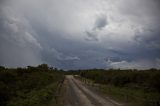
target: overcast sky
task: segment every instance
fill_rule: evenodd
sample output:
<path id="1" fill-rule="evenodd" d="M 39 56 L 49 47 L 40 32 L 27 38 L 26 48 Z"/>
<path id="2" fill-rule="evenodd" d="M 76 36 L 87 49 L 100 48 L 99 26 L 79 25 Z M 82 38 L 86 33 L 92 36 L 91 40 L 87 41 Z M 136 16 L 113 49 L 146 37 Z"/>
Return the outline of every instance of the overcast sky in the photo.
<path id="1" fill-rule="evenodd" d="M 0 65 L 11 67 L 22 67 L 30 65 L 37 65 L 42 63 L 46 63 L 50 65 L 65 69 L 76 69 L 99 68 L 137 68 L 141 69 L 150 68 L 160 68 L 160 12 L 159 14 L 160 4 L 159 0 L 0 0 Z"/>

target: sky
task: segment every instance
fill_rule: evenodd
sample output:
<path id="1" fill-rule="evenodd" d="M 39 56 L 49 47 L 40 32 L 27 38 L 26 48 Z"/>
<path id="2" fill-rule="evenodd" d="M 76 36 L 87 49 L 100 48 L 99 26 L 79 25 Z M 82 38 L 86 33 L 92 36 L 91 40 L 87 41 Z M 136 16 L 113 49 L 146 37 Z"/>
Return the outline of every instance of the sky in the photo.
<path id="1" fill-rule="evenodd" d="M 34 66 L 40 64 L 45 63 L 51 66 L 68 70 L 71 69 L 79 69 L 102 68 L 106 69 L 111 68 L 120 68 L 124 69 L 133 68 L 141 69 L 154 68 L 160 68 L 160 12 L 159 14 L 160 6 L 160 0 L 0 0 L 0 65 L 8 67 L 24 67 L 29 65 Z"/>

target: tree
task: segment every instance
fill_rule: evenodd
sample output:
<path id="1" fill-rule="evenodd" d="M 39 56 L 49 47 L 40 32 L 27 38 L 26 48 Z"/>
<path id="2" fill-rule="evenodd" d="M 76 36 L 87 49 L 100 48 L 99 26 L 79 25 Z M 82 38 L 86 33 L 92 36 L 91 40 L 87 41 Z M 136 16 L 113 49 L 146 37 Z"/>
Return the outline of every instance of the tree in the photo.
<path id="1" fill-rule="evenodd" d="M 0 70 L 5 70 L 5 67 L 4 66 L 0 66 Z"/>
<path id="2" fill-rule="evenodd" d="M 42 65 L 38 65 L 38 68 L 46 70 L 49 70 L 49 68 L 47 64 L 40 64 Z"/>

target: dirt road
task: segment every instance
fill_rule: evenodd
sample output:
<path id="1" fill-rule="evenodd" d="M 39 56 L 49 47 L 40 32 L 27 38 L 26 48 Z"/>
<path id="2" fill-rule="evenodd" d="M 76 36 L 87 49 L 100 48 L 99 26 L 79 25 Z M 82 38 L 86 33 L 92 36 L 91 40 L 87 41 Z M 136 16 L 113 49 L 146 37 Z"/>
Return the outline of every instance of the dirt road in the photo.
<path id="1" fill-rule="evenodd" d="M 66 79 L 64 83 L 66 88 L 65 89 L 65 95 L 64 100 L 66 101 L 63 101 L 63 106 L 118 106 L 110 100 L 105 98 L 94 92 L 84 85 L 84 83 L 77 79 L 75 79 L 72 75 L 68 75 L 67 74 Z"/>

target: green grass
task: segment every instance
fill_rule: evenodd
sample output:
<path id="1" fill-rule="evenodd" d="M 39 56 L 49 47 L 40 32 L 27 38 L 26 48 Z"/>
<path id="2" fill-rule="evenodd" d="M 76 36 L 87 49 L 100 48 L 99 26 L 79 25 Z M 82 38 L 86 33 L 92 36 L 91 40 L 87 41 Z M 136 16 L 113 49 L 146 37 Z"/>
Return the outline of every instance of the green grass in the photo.
<path id="1" fill-rule="evenodd" d="M 109 70 L 94 69 L 90 70 L 84 70 L 80 72 L 80 76 L 84 78 L 81 79 L 85 79 L 86 78 L 85 82 L 92 82 L 95 84 L 99 85 L 100 90 L 107 95 L 108 95 L 112 98 L 118 101 L 120 101 L 124 103 L 127 103 L 127 106 L 133 105 L 134 106 L 160 106 L 160 70 L 156 69 L 140 70 L 119 70 L 121 69 L 115 70 L 113 69 Z M 94 84 L 89 84 L 92 85 Z"/>
<path id="2" fill-rule="evenodd" d="M 121 87 L 107 84 L 103 84 L 95 83 L 94 80 L 89 79 L 82 77 L 76 77 L 78 78 L 82 81 L 91 86 L 93 86 L 97 88 L 98 88 L 99 91 L 108 97 L 120 103 L 121 104 L 125 104 L 127 106 L 160 106 L 158 105 L 160 102 L 160 92 L 156 91 L 149 91 L 145 89 L 130 87 L 135 85 L 130 85 L 125 87 Z"/>
<path id="3" fill-rule="evenodd" d="M 52 69 L 52 70 L 34 67 L 35 68 L 29 69 L 30 68 L 11 69 L 1 69 L 0 72 L 0 106 L 44 106 L 49 105 L 50 101 L 52 101 L 52 105 L 55 105 L 56 103 L 56 98 L 59 92 L 60 86 L 62 84 L 64 76 L 62 72 Z"/>
<path id="4" fill-rule="evenodd" d="M 33 90 L 30 92 L 26 94 L 23 93 L 25 92 L 17 92 L 17 96 L 19 97 L 14 97 L 10 102 L 9 100 L 8 106 L 46 106 L 51 99 L 54 98 L 55 95 L 54 95 L 56 91 L 57 84 L 56 83 L 52 83 L 54 84 L 51 84 L 47 86 L 46 87 L 41 89 L 37 91 L 38 90 Z M 56 102 L 55 100 L 54 103 Z"/>
<path id="5" fill-rule="evenodd" d="M 156 102 L 160 102 L 160 93 L 158 92 L 148 92 L 141 89 L 134 89 L 127 87 L 116 87 L 112 85 L 100 85 L 100 87 L 99 87 L 101 91 L 102 92 L 109 96 L 110 97 L 120 102 L 127 103 L 127 104 L 133 106 L 131 105 L 136 106 L 156 106 Z"/>

